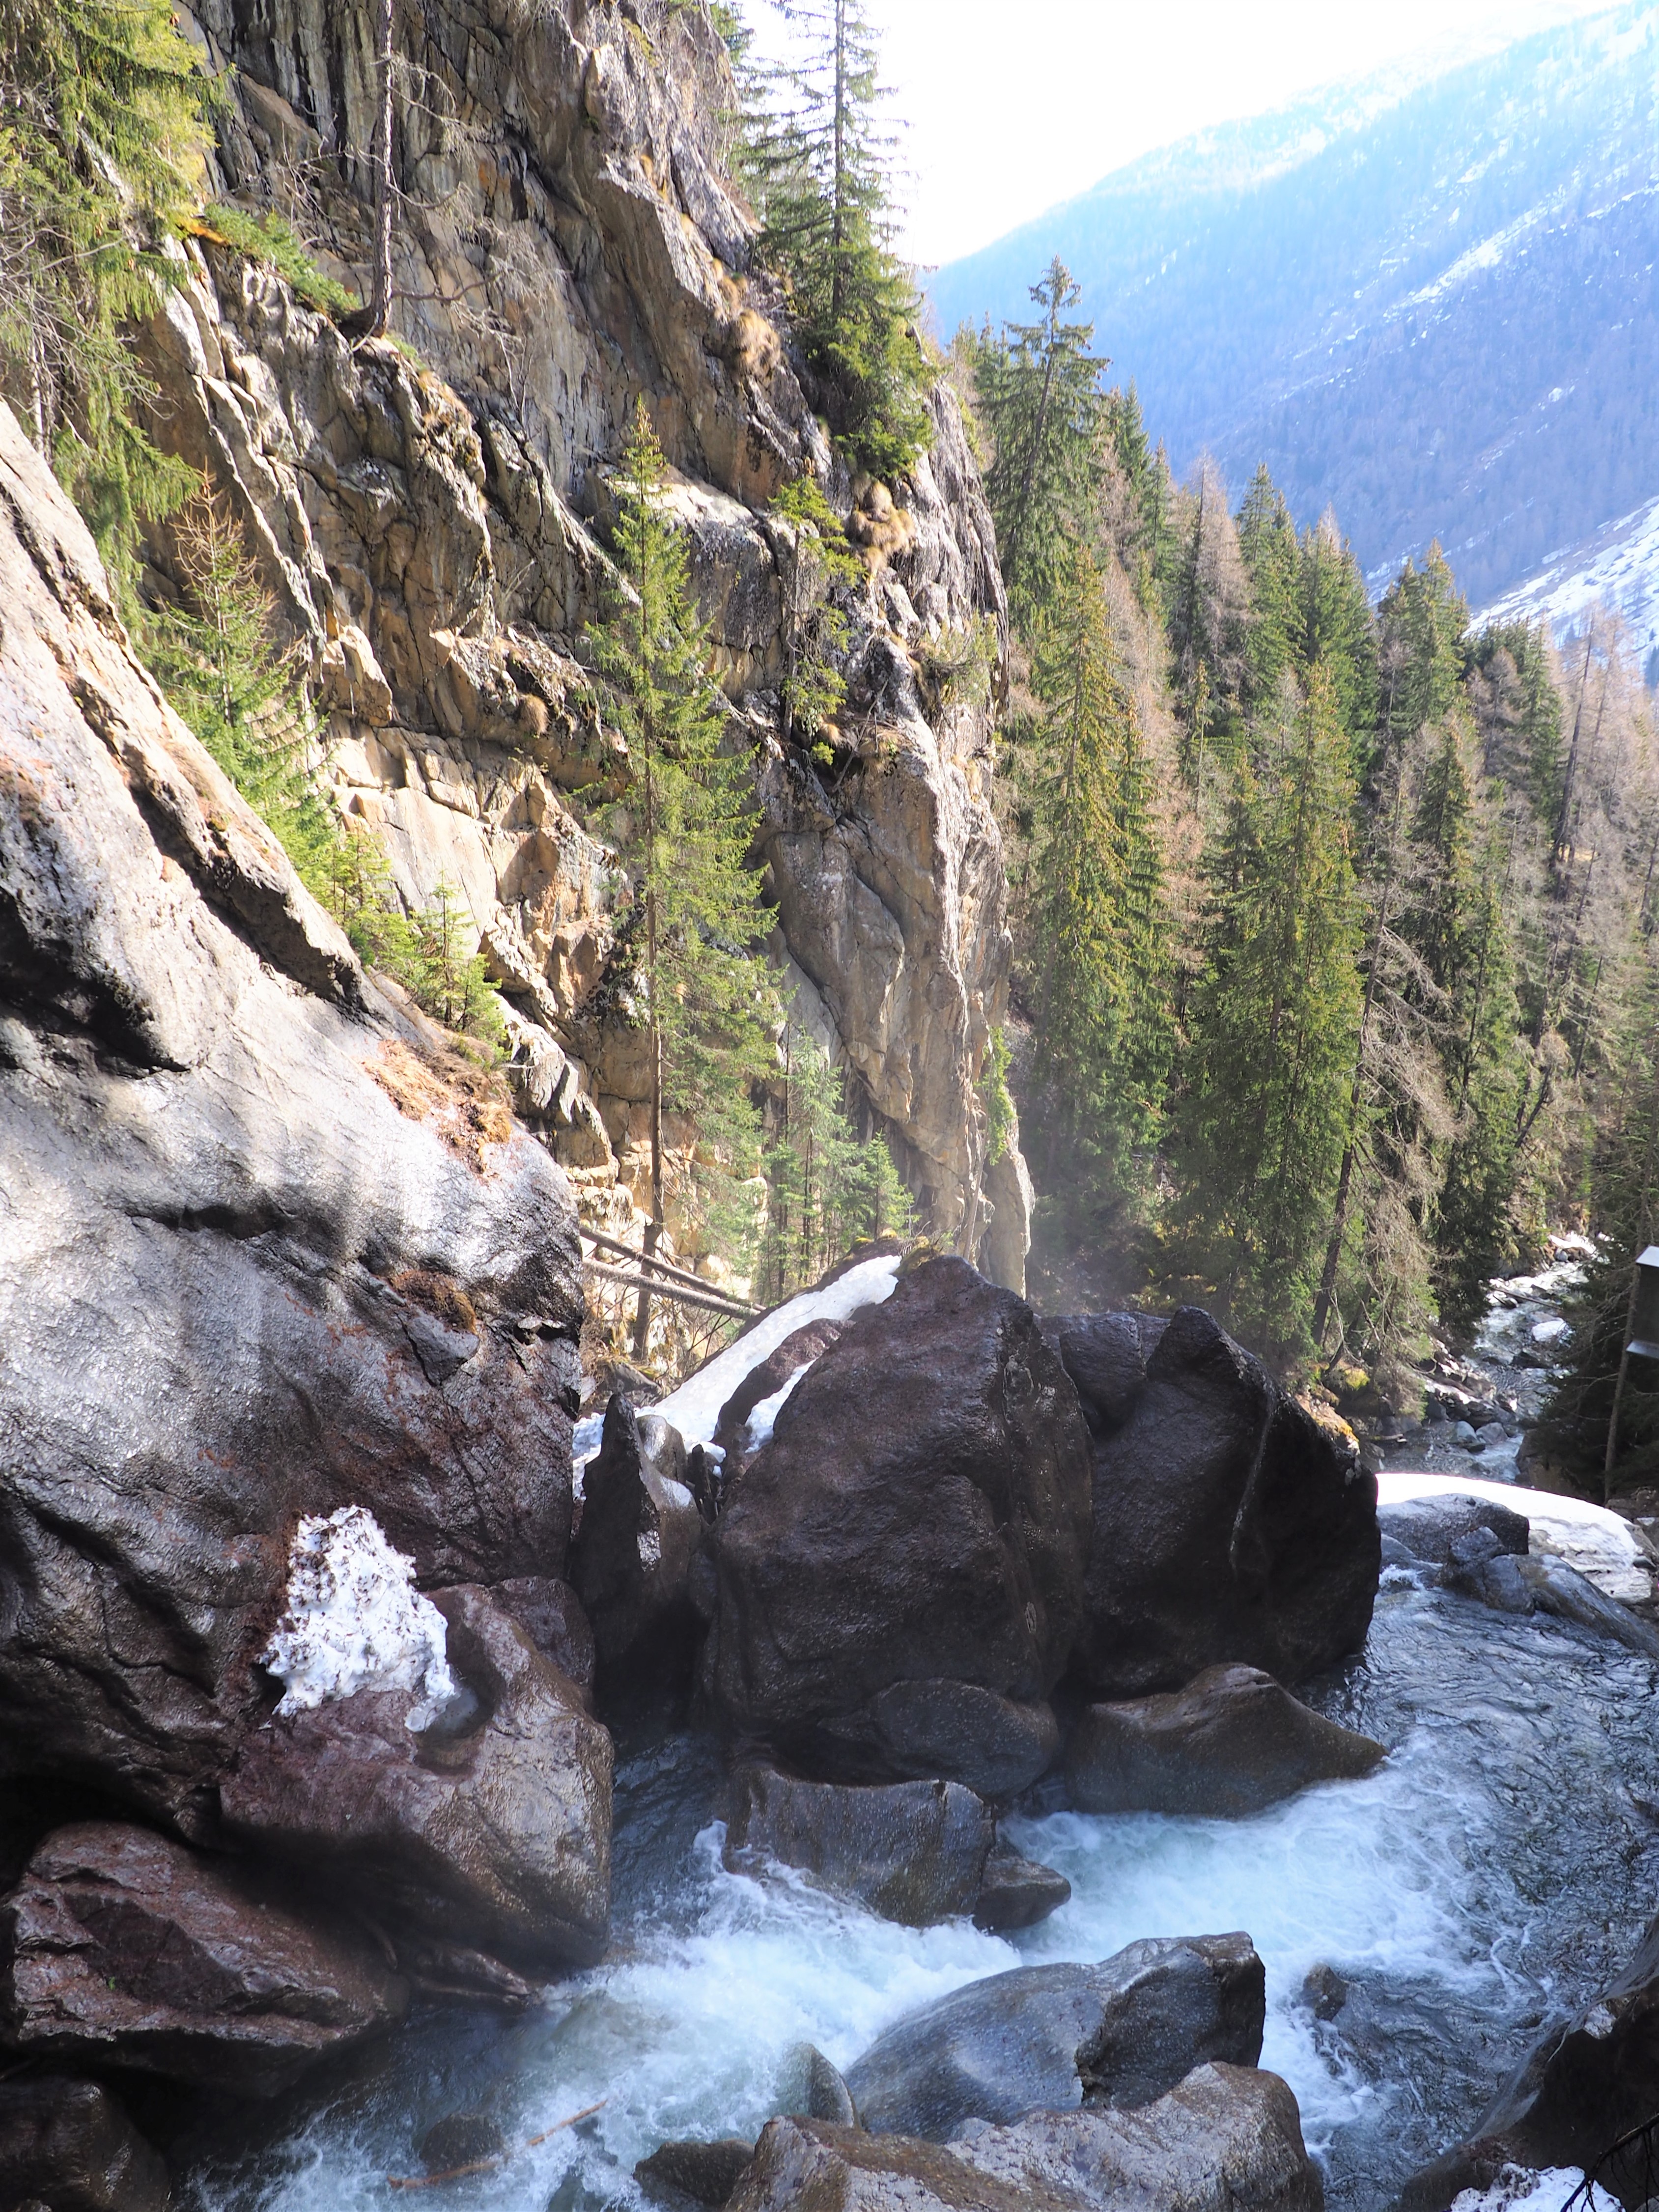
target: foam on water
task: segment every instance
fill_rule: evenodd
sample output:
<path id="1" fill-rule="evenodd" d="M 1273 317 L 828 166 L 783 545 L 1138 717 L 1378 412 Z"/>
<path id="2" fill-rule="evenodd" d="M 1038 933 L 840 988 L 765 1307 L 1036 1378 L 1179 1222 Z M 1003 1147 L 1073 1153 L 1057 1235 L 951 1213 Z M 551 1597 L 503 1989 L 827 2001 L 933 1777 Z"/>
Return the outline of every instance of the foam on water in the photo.
<path id="1" fill-rule="evenodd" d="M 1010 1942 L 961 1922 L 923 1931 L 892 1926 L 789 1876 L 733 1876 L 720 1866 L 719 1764 L 707 1746 L 684 1739 L 626 1761 L 618 1777 L 616 1938 L 605 1966 L 549 1989 L 544 2008 L 514 2023 L 447 2013 L 404 2032 L 382 2071 L 330 2098 L 304 2127 L 227 2167 L 198 2166 L 191 2212 L 349 2212 L 385 2203 L 385 2175 L 414 2172 L 412 2145 L 434 2120 L 456 2109 L 489 2110 L 514 2143 L 602 2097 L 604 2112 L 466 2186 L 465 2203 L 507 2212 L 586 2212 L 636 2201 L 632 2164 L 669 2136 L 750 2135 L 797 2094 L 799 2045 L 810 2040 L 843 2066 L 906 2010 L 1024 1960 L 1100 1959 L 1138 1936 L 1249 1930 L 1266 1961 L 1269 2007 L 1264 2061 L 1289 2079 L 1326 2169 L 1332 2207 L 1363 2212 L 1391 2201 L 1407 2172 L 1467 2133 L 1550 2014 L 1585 2002 L 1635 1945 L 1650 1910 L 1656 1830 L 1639 1807 L 1659 1799 L 1652 1666 L 1553 1622 L 1499 1615 L 1441 1590 L 1384 1593 L 1365 1662 L 1310 1693 L 1325 1711 L 1389 1743 L 1392 1756 L 1370 1778 L 1311 1791 L 1249 1821 L 1036 1814 L 1008 1825 L 1019 1847 L 1068 1875 L 1074 1896 L 1053 1919 Z M 1350 1991 L 1334 2021 L 1316 2021 L 1302 1989 L 1313 1966 L 1334 1967 Z"/>

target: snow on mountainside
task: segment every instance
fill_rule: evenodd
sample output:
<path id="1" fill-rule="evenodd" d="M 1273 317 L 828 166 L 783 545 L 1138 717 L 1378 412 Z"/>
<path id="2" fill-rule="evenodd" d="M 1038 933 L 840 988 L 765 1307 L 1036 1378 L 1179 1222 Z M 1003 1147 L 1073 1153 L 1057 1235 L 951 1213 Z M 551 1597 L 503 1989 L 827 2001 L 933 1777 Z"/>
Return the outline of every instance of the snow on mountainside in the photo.
<path id="1" fill-rule="evenodd" d="M 1560 633 L 1580 626 L 1587 611 L 1599 606 L 1616 611 L 1623 620 L 1629 647 L 1642 665 L 1648 686 L 1659 685 L 1659 497 L 1604 528 L 1589 544 L 1573 549 L 1481 611 L 1480 620 L 1546 619 Z"/>
<path id="2" fill-rule="evenodd" d="M 936 324 L 1027 313 L 1027 289 L 1055 252 L 1073 270 L 1115 376 L 1138 383 L 1150 428 L 1182 471 L 1207 447 L 1238 489 L 1264 459 L 1304 521 L 1333 503 L 1367 572 L 1381 576 L 1439 537 L 1474 603 L 1498 599 L 1659 494 L 1659 3 L 1641 0 L 1417 80 L 1409 70 L 1335 90 L 1148 157 L 931 281 Z"/>

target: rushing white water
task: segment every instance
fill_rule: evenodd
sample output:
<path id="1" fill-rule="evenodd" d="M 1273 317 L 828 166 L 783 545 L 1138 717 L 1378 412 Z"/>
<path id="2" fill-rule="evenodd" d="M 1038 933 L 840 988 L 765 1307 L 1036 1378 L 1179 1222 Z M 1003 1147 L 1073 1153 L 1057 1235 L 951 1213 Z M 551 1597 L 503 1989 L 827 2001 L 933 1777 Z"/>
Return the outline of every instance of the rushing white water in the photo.
<path id="1" fill-rule="evenodd" d="M 519 2145 L 563 2115 L 605 2097 L 604 2111 L 466 2185 L 465 2203 L 504 2212 L 583 2212 L 635 2201 L 632 2164 L 666 2137 L 752 2133 L 794 2098 L 803 2041 L 844 2065 L 905 2010 L 1021 1960 L 1099 1959 L 1139 1936 L 1249 1930 L 1267 1963 L 1269 2002 L 1265 2059 L 1292 2083 L 1336 2208 L 1365 2212 L 1390 2202 L 1407 2172 L 1466 2134 L 1550 2013 L 1586 2002 L 1633 1947 L 1650 1911 L 1659 1783 L 1652 1667 L 1552 1621 L 1499 1615 L 1441 1590 L 1384 1592 L 1365 1660 L 1316 1694 L 1325 1711 L 1388 1741 L 1392 1757 L 1368 1780 L 1316 1790 L 1250 1820 L 1100 1818 L 1039 1810 L 1008 1826 L 1019 1847 L 1067 1873 L 1075 1893 L 1066 1909 L 1013 1942 L 956 1923 L 924 1931 L 893 1927 L 791 1876 L 732 1876 L 719 1864 L 719 1764 L 708 1746 L 682 1738 L 623 1762 L 618 1784 L 616 1942 L 605 1966 L 548 1990 L 544 2008 L 515 2023 L 448 2013 L 405 2031 L 380 2072 L 329 2098 L 294 2132 L 226 2167 L 203 2157 L 185 2202 L 201 2212 L 350 2212 L 386 2203 L 385 2176 L 418 2172 L 413 2146 L 431 2123 L 454 2109 L 487 2109 Z M 1351 1992 L 1334 2021 L 1316 2021 L 1301 1991 L 1313 1966 L 1334 1967 Z"/>

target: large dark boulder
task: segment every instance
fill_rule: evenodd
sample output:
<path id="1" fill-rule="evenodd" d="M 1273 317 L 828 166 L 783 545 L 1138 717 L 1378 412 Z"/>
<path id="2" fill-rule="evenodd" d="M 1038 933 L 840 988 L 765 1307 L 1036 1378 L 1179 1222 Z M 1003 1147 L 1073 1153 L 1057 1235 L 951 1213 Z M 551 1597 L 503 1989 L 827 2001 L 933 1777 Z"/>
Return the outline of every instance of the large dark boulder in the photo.
<path id="1" fill-rule="evenodd" d="M 0 1778 L 64 1778 L 210 1839 L 216 1784 L 265 1694 L 253 1662 L 279 1603 L 295 1519 L 363 1504 L 427 1582 L 488 1581 L 562 1571 L 571 1507 L 569 1440 L 584 1306 L 574 1211 L 562 1172 L 514 1119 L 500 1080 L 361 969 L 344 938 L 301 886 L 278 845 L 131 659 L 86 528 L 0 404 L 0 1145 L 6 1200 L 0 1210 Z"/>
<path id="2" fill-rule="evenodd" d="M 733 1774 L 723 1863 L 733 1871 L 752 1871 L 769 1860 L 807 1872 L 825 1887 L 855 1898 L 884 1917 L 918 1927 L 969 1913 L 977 1905 L 995 1835 L 994 1820 L 983 1802 L 961 1784 L 920 1781 L 889 1785 L 849 1785 L 798 1780 L 763 1766 L 749 1764 Z"/>
<path id="3" fill-rule="evenodd" d="M 892 2134 L 876 2136 L 819 2121 L 781 2118 L 769 2124 L 727 2203 L 732 2212 L 786 2212 L 786 2208 L 833 2207 L 836 2212 L 1322 2212 L 1322 2185 L 1304 2146 L 1295 2096 L 1278 2075 L 1224 2064 L 1201 2066 L 1161 2098 L 1133 2112 L 1095 2110 L 1035 2114 L 1016 2124 L 981 2129 L 949 2145 Z"/>
<path id="4" fill-rule="evenodd" d="M 36 2203 L 50 2212 L 166 2212 L 172 2200 L 163 2161 L 138 2133 L 112 2094 L 94 2081 L 52 2075 L 33 2075 L 0 2081 L 0 2206 L 21 2209 Z"/>
<path id="5" fill-rule="evenodd" d="M 461 1726 L 410 1729 L 410 1692 L 369 1690 L 288 1717 L 275 1716 L 247 1737 L 221 1790 L 226 1829 L 241 1842 L 326 1875 L 381 1921 L 451 1943 L 477 1947 L 530 1972 L 592 1963 L 602 1954 L 608 1936 L 612 1748 L 608 1733 L 588 1713 L 585 1697 L 479 1589 L 462 1588 L 435 1594 L 448 1626 L 449 1663 L 469 1694 Z"/>
<path id="6" fill-rule="evenodd" d="M 1211 1816 L 1249 1814 L 1318 1782 L 1362 1778 L 1386 1757 L 1386 1747 L 1312 1712 L 1260 1669 L 1231 1665 L 1206 1669 L 1180 1692 L 1088 1708 L 1079 1722 L 1067 1750 L 1067 1779 L 1073 1802 L 1085 1812 L 1108 1814 L 1142 1811 Z"/>
<path id="7" fill-rule="evenodd" d="M 1381 1562 L 1375 1487 L 1347 1435 L 1297 1403 L 1201 1309 L 1179 1310 L 1145 1354 L 1145 1382 L 1135 1390 L 1128 1348 L 1097 1334 L 1078 1352 L 1079 1322 L 1062 1324 L 1058 1335 L 1092 1394 L 1097 1428 L 1092 1458 L 1093 1522 L 1083 1627 L 1073 1664 L 1086 1689 L 1116 1698 L 1180 1687 L 1208 1665 L 1238 1661 L 1293 1682 L 1362 1647 L 1369 1626 Z"/>
<path id="8" fill-rule="evenodd" d="M 703 1522 L 687 1480 L 686 1454 L 678 1431 L 665 1420 L 638 1413 L 620 1392 L 608 1401 L 599 1454 L 585 1468 L 580 1524 L 571 1550 L 571 1580 L 592 1626 L 597 1658 L 597 1689 L 602 1700 L 642 1689 L 684 1687 L 690 1678 L 700 1625 L 688 1594 L 688 1571 L 702 1536 Z"/>
<path id="9" fill-rule="evenodd" d="M 343 2051 L 404 2017 L 410 1993 L 372 1936 L 317 1900 L 304 1910 L 241 1868 L 210 1860 L 176 1842 L 120 1823 L 84 1823 L 54 1833 L 36 1852 L 20 1886 L 0 1904 L 0 2014 L 6 2038 L 20 2050 L 61 2065 L 125 2066 L 198 2086 L 264 2097 L 287 2087 L 320 2058 Z"/>
<path id="10" fill-rule="evenodd" d="M 1251 2067 L 1259 2059 L 1265 2014 L 1265 1970 L 1246 1935 L 1138 1942 L 1097 1966 L 1062 1965 L 1021 1968 L 968 1985 L 896 2023 L 848 2070 L 846 2080 L 863 2124 L 871 2130 L 946 2140 L 967 2120 L 1010 2123 L 1033 2111 L 1066 2111 L 1087 2103 L 1128 2108 L 1151 2101 L 1209 2059 Z"/>
<path id="11" fill-rule="evenodd" d="M 732 1733 L 769 1743 L 796 1769 L 856 1780 L 937 1774 L 992 1794 L 1032 1780 L 1053 1753 L 1053 1722 L 1043 1704 L 1066 1662 L 1079 1624 L 1088 1530 L 1088 1438 L 1074 1390 L 1028 1306 L 957 1259 L 933 1259 L 902 1278 L 890 1300 L 856 1313 L 782 1406 L 773 1437 L 731 1486 L 712 1541 L 717 1587 L 702 1677 L 713 1712 Z M 988 1726 L 1002 1747 L 981 1751 Z"/>

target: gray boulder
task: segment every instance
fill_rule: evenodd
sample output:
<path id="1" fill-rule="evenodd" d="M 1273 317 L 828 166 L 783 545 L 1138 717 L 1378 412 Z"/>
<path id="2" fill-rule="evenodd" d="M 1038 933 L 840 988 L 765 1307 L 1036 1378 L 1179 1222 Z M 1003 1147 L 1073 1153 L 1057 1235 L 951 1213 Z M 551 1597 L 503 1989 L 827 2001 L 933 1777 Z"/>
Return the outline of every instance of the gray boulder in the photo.
<path id="1" fill-rule="evenodd" d="M 1077 1636 L 1088 1534 L 1088 1439 L 1075 1391 L 1027 1305 L 956 1258 L 934 1258 L 902 1276 L 888 1302 L 857 1312 L 784 1402 L 773 1437 L 729 1486 L 711 1541 L 716 1586 L 701 1680 L 711 1711 L 732 1735 L 767 1745 L 796 1771 L 859 1782 L 941 1775 L 989 1796 L 1020 1787 L 1043 1769 L 1055 1738 L 1046 1702 Z"/>
<path id="2" fill-rule="evenodd" d="M 1211 1816 L 1250 1814 L 1316 1783 L 1364 1776 L 1386 1756 L 1386 1747 L 1314 1713 L 1261 1670 L 1232 1665 L 1206 1669 L 1180 1692 L 1089 1708 L 1079 1722 L 1068 1752 L 1067 1778 L 1073 1804 L 1091 1814 L 1148 1811 Z"/>
<path id="3" fill-rule="evenodd" d="M 1006 1844 L 998 1844 L 987 1859 L 984 1877 L 973 1914 L 975 1925 L 989 1932 L 1010 1932 L 1038 1923 L 1068 1902 L 1072 1893 L 1070 1881 L 1049 1867 L 1024 1858 Z"/>
<path id="4" fill-rule="evenodd" d="M 1072 2111 L 1086 2103 L 1127 2107 L 1150 2102 L 1211 2058 L 1252 2067 L 1259 2057 L 1265 2013 L 1264 1969 L 1246 1935 L 1138 1942 L 1097 1966 L 1061 1965 L 1018 1969 L 969 1985 L 896 2023 L 848 2071 L 846 2079 L 860 2118 L 870 2130 L 945 2140 L 970 2118 L 1005 2124 L 1032 2111 Z"/>
<path id="5" fill-rule="evenodd" d="M 619 1392 L 608 1401 L 599 1454 L 586 1468 L 580 1528 L 571 1549 L 571 1579 L 592 1628 L 597 1659 L 597 1686 L 601 1698 L 641 1688 L 687 1685 L 699 1626 L 688 1592 L 688 1573 L 702 1534 L 703 1522 L 687 1480 L 686 1455 L 679 1432 L 660 1418 L 638 1413 Z"/>
<path id="6" fill-rule="evenodd" d="M 683 2198 L 710 2208 L 726 2205 L 754 2155 L 755 2144 L 738 2137 L 708 2141 L 684 2140 L 667 2142 L 635 2166 L 635 2178 L 647 2195 L 672 2204 Z"/>
<path id="7" fill-rule="evenodd" d="M 1060 1323 L 1057 1339 L 1079 1391 L 1093 1394 L 1092 1530 L 1082 1629 L 1072 1665 L 1095 1695 L 1121 1698 L 1179 1687 L 1207 1666 L 1236 1661 L 1292 1682 L 1361 1648 L 1368 1629 L 1381 1562 L 1375 1487 L 1347 1431 L 1288 1396 L 1256 1358 L 1242 1350 L 1201 1309 L 1184 1307 L 1157 1334 L 1133 1316 L 1113 1333 Z M 1135 1388 L 1134 1361 L 1144 1357 L 1144 1380 Z"/>
<path id="8" fill-rule="evenodd" d="M 1530 1528 L 1523 1514 L 1478 1497 L 1447 1494 L 1378 1506 L 1377 1519 L 1383 1538 L 1398 1543 L 1412 1559 L 1443 1565 L 1450 1563 L 1452 1544 L 1478 1530 L 1487 1530 L 1496 1540 L 1496 1551 L 1524 1556 L 1529 1549 Z"/>
<path id="9" fill-rule="evenodd" d="M 1014 2125 L 981 2129 L 949 2145 L 895 2135 L 873 2136 L 809 2120 L 776 2120 L 769 2124 L 729 2202 L 733 2212 L 776 2212 L 805 2204 L 835 2206 L 837 2212 L 1322 2212 L 1322 2185 L 1304 2146 L 1295 2097 L 1279 2076 L 1225 2064 L 1206 2064 L 1157 2100 L 1132 2112 L 1091 2111 L 1038 2114 Z"/>
<path id="10" fill-rule="evenodd" d="M 363 1504 L 427 1582 L 490 1581 L 562 1571 L 570 1516 L 569 1437 L 583 1302 L 574 1211 L 562 1172 L 514 1120 L 500 1080 L 361 970 L 343 937 L 301 885 L 278 845 L 131 659 L 87 529 L 0 404 L 0 720 L 9 734 L 0 798 L 0 1137 L 8 1201 L 0 1211 L 0 1419 L 9 1474 L 0 1501 L 0 1777 L 67 1778 L 208 1841 L 216 1789 L 264 1695 L 253 1662 L 278 1608 L 295 1517 Z"/>
<path id="11" fill-rule="evenodd" d="M 723 1859 L 729 1869 L 751 1871 L 769 1859 L 806 1871 L 826 1887 L 853 1896 L 884 1917 L 919 1927 L 969 1912 L 980 1899 L 994 1835 L 994 1821 L 983 1802 L 959 1784 L 918 1781 L 892 1785 L 859 1786 L 801 1781 L 752 1764 L 734 1773 Z"/>
<path id="12" fill-rule="evenodd" d="M 245 1870 L 208 1860 L 176 1842 L 122 1824 L 95 1822 L 61 1829 L 37 1850 L 20 1886 L 0 1904 L 0 2008 L 7 2038 L 18 2050 L 58 2064 L 126 2066 L 194 2085 L 265 2097 L 287 2087 L 323 2057 L 343 2051 L 404 2017 L 410 1993 L 368 1934 L 321 1905 L 304 1912 Z"/>
<path id="13" fill-rule="evenodd" d="M 450 1665 L 471 1694 L 469 1718 L 458 1732 L 409 1729 L 410 1693 L 364 1692 L 286 1717 L 274 1717 L 247 1737 L 221 1792 L 226 1829 L 241 1842 L 326 1874 L 391 1927 L 486 1951 L 529 1972 L 597 1961 L 609 1936 L 611 1740 L 587 1712 L 585 1697 L 479 1589 L 462 1588 L 434 1594 L 448 1625 Z"/>

